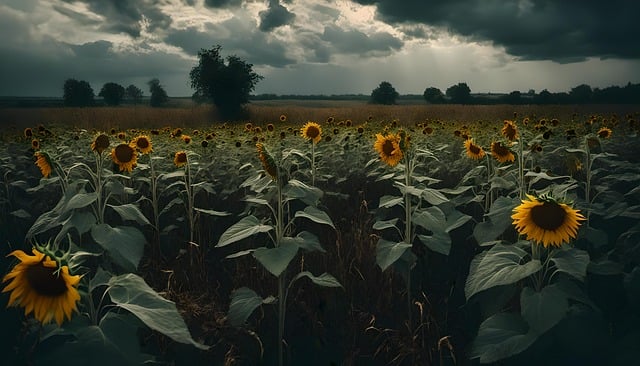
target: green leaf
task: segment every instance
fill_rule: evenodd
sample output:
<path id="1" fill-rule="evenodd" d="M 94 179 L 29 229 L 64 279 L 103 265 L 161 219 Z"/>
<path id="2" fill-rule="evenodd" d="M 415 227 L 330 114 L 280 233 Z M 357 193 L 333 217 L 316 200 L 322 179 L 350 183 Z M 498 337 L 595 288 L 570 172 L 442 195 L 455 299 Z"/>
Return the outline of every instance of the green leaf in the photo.
<path id="1" fill-rule="evenodd" d="M 262 304 L 263 304 L 263 298 L 259 296 L 256 292 L 246 287 L 242 287 L 233 291 L 231 295 L 231 299 L 229 311 L 227 315 L 227 318 L 232 326 L 237 327 L 243 325 L 256 308 Z"/>
<path id="2" fill-rule="evenodd" d="M 426 229 L 432 233 L 431 235 L 425 235 L 421 234 L 417 235 L 418 239 L 431 250 L 444 255 L 449 255 L 451 244 L 451 239 L 448 233 L 445 231 L 447 227 L 446 218 L 444 212 L 439 207 L 431 206 L 414 215 L 413 219 L 414 223 Z"/>
<path id="3" fill-rule="evenodd" d="M 292 243 L 296 245 L 300 248 L 310 252 L 313 251 L 326 252 L 321 245 L 317 236 L 307 231 L 303 231 L 294 237 L 282 237 L 283 243 L 288 242 Z"/>
<path id="4" fill-rule="evenodd" d="M 532 274 L 541 270 L 542 266 L 539 260 L 532 260 L 520 265 L 521 260 L 529 254 L 525 250 L 513 245 L 497 244 L 487 251 L 479 254 L 473 259 L 470 266 L 470 271 L 465 286 L 465 294 L 467 299 L 479 292 L 495 286 L 511 284 L 527 277 Z"/>
<path id="5" fill-rule="evenodd" d="M 89 281 L 89 290 L 90 292 L 96 289 L 97 287 L 102 286 L 108 285 L 110 280 L 113 276 L 112 274 L 107 271 L 103 270 L 102 267 L 98 267 L 97 271 L 93 278 Z"/>
<path id="6" fill-rule="evenodd" d="M 97 199 L 97 195 L 94 191 L 89 193 L 79 193 L 73 196 L 68 202 L 65 209 L 75 209 L 85 207 L 93 203 Z"/>
<path id="7" fill-rule="evenodd" d="M 436 206 L 449 201 L 450 200 L 439 191 L 435 189 L 429 188 L 425 188 L 422 193 L 422 197 L 428 202 L 432 205 Z"/>
<path id="8" fill-rule="evenodd" d="M 228 216 L 232 214 L 228 212 L 217 211 L 208 209 L 206 209 L 198 208 L 194 208 L 195 211 L 199 212 L 212 216 L 222 217 L 223 216 Z"/>
<path id="9" fill-rule="evenodd" d="M 564 272 L 572 276 L 581 281 L 584 281 L 590 260 L 588 252 L 575 248 L 570 248 L 568 249 L 555 249 L 552 253 L 550 260 L 554 263 L 558 271 Z"/>
<path id="10" fill-rule="evenodd" d="M 403 200 L 403 197 L 400 197 L 388 195 L 385 195 L 380 198 L 378 208 L 389 208 L 395 206 L 399 204 L 402 204 Z"/>
<path id="11" fill-rule="evenodd" d="M 393 218 L 395 219 L 385 220 L 381 220 L 377 221 L 374 223 L 372 228 L 375 230 L 384 230 L 390 228 L 392 228 L 397 229 L 396 224 L 398 222 L 398 218 Z"/>
<path id="12" fill-rule="evenodd" d="M 107 205 L 115 210 L 124 221 L 134 221 L 141 225 L 152 225 L 136 205 L 132 204 L 117 205 L 113 205 L 107 204 Z"/>
<path id="13" fill-rule="evenodd" d="M 311 206 L 316 206 L 323 193 L 319 188 L 310 186 L 296 179 L 291 179 L 283 189 L 283 195 L 288 198 L 286 200 L 298 199 Z"/>
<path id="14" fill-rule="evenodd" d="M 118 306 L 129 311 L 150 328 L 159 332 L 169 337 L 178 343 L 191 344 L 200 349 L 207 350 L 208 346 L 199 343 L 193 340 L 185 323 L 176 308 L 175 303 L 162 297 L 149 287 L 143 279 L 135 274 L 130 273 L 110 278 L 108 292 L 112 302 Z"/>
<path id="15" fill-rule="evenodd" d="M 269 232 L 267 231 L 273 230 L 273 226 L 261 224 L 259 220 L 254 215 L 249 215 L 227 229 L 221 236 L 216 246 L 217 247 L 222 247 L 233 243 L 258 233 Z"/>
<path id="16" fill-rule="evenodd" d="M 528 332 L 528 328 L 527 324 L 519 314 L 499 313 L 488 318 L 482 322 L 479 328 L 477 336 L 473 342 L 470 357 L 471 359 L 480 358 L 480 363 L 492 363 L 512 356 L 520 353 L 525 350 L 534 343 L 537 338 L 535 334 Z"/>
<path id="17" fill-rule="evenodd" d="M 251 254 L 271 273 L 277 277 L 286 269 L 290 262 L 295 256 L 298 250 L 298 246 L 289 241 L 283 241 L 278 247 L 272 248 L 258 248 Z"/>
<path id="18" fill-rule="evenodd" d="M 522 291 L 520 296 L 521 310 L 522 317 L 526 320 L 529 325 L 530 329 L 540 335 L 550 329 L 564 318 L 567 312 L 569 305 L 566 294 L 554 284 L 543 287 L 539 293 L 529 287 L 525 287 Z"/>
<path id="19" fill-rule="evenodd" d="M 302 217 L 307 218 L 317 223 L 326 225 L 330 226 L 336 230 L 331 219 L 327 213 L 315 207 L 311 206 L 307 206 L 303 211 L 298 211 L 295 213 L 295 217 Z"/>
<path id="20" fill-rule="evenodd" d="M 22 219 L 27 219 L 31 218 L 31 214 L 30 213 L 23 209 L 20 209 L 10 212 L 11 215 Z"/>
<path id="21" fill-rule="evenodd" d="M 127 271 L 135 272 L 143 253 L 146 240 L 141 231 L 133 227 L 112 227 L 107 224 L 95 225 L 91 230 L 91 234 L 93 238 L 100 246 L 106 250 L 113 261 Z"/>
<path id="22" fill-rule="evenodd" d="M 512 224 L 511 215 L 518 202 L 518 198 L 499 197 L 492 205 L 490 211 L 487 215 L 487 221 L 476 224 L 473 233 L 474 237 L 478 243 L 482 243 L 494 240 L 499 236 Z"/>
<path id="23" fill-rule="evenodd" d="M 304 271 L 297 274 L 291 281 L 292 283 L 299 279 L 303 277 L 307 277 L 315 284 L 319 286 L 326 287 L 343 287 L 336 278 L 326 272 L 318 276 L 314 276 L 311 272 Z"/>
<path id="24" fill-rule="evenodd" d="M 376 247 L 376 262 L 383 272 L 384 271 L 401 257 L 407 249 L 411 248 L 412 245 L 404 242 L 395 243 L 381 238 L 378 241 Z"/>

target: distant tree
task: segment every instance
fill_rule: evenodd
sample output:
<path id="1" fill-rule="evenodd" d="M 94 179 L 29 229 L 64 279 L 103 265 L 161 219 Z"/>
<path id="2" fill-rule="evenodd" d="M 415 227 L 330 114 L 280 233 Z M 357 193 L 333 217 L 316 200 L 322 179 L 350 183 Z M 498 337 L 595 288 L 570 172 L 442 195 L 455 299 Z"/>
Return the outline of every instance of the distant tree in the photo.
<path id="1" fill-rule="evenodd" d="M 151 95 L 150 98 L 150 105 L 153 107 L 160 107 L 164 105 L 168 102 L 168 97 L 166 92 L 156 77 L 148 82 L 149 87 Z"/>
<path id="2" fill-rule="evenodd" d="M 64 105 L 69 106 L 77 107 L 92 106 L 94 103 L 94 92 L 89 83 L 83 80 L 79 81 L 71 78 L 66 80 L 63 87 L 63 93 Z"/>
<path id="3" fill-rule="evenodd" d="M 546 89 L 543 89 L 540 93 L 534 96 L 534 103 L 537 104 L 549 104 L 553 103 L 553 94 Z"/>
<path id="4" fill-rule="evenodd" d="M 522 103 L 521 92 L 519 91 L 513 91 L 507 95 L 504 99 L 505 103 L 508 104 L 520 104 Z"/>
<path id="5" fill-rule="evenodd" d="M 198 53 L 199 63 L 191 69 L 190 74 L 191 87 L 196 90 L 192 97 L 195 101 L 211 101 L 217 108 L 223 118 L 234 118 L 240 115 L 243 105 L 249 102 L 249 95 L 254 90 L 255 85 L 264 78 L 253 71 L 253 65 L 242 60 L 234 55 L 226 57 L 226 63 L 220 54 L 221 46 L 217 45 L 209 49 L 201 49 Z"/>
<path id="6" fill-rule="evenodd" d="M 396 104 L 396 99 L 398 98 L 399 94 L 394 88 L 391 83 L 384 81 L 379 84 L 379 86 L 371 92 L 371 102 L 375 104 L 380 104 L 389 105 Z"/>
<path id="7" fill-rule="evenodd" d="M 429 103 L 434 104 L 440 104 L 445 103 L 445 100 L 444 95 L 441 90 L 435 87 L 430 87 L 426 88 L 423 94 L 424 99 Z"/>
<path id="8" fill-rule="evenodd" d="M 471 102 L 470 89 L 466 83 L 459 83 L 450 87 L 446 89 L 446 94 L 450 99 L 452 103 L 459 104 L 467 104 Z"/>
<path id="9" fill-rule="evenodd" d="M 125 88 L 117 83 L 109 82 L 104 84 L 99 93 L 98 96 L 102 97 L 107 105 L 114 106 L 119 105 L 123 99 L 125 94 Z"/>
<path id="10" fill-rule="evenodd" d="M 581 84 L 571 89 L 569 93 L 570 98 L 574 103 L 581 104 L 590 103 L 592 98 L 593 92 L 590 86 L 585 84 Z"/>
<path id="11" fill-rule="evenodd" d="M 135 104 L 141 103 L 143 95 L 143 91 L 134 85 L 132 84 L 126 88 L 125 92 L 125 96 L 129 99 Z"/>

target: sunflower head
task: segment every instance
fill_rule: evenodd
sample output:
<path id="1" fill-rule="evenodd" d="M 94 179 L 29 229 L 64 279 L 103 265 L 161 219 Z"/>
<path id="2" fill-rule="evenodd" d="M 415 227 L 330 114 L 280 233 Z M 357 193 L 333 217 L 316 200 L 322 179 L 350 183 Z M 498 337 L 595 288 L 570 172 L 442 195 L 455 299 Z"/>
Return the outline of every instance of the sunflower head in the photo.
<path id="1" fill-rule="evenodd" d="M 264 170 L 273 180 L 277 180 L 278 176 L 278 168 L 274 158 L 264 146 L 262 143 L 256 143 L 256 147 L 258 154 L 258 156 L 262 164 Z"/>
<path id="2" fill-rule="evenodd" d="M 133 168 L 137 165 L 137 153 L 134 145 L 129 144 L 125 143 L 121 143 L 112 149 L 111 155 L 113 162 L 119 166 L 119 171 L 124 171 L 131 172 Z"/>
<path id="3" fill-rule="evenodd" d="M 374 149 L 378 152 L 380 157 L 383 162 L 392 167 L 396 166 L 399 163 L 403 156 L 403 153 L 400 147 L 400 141 L 401 139 L 399 135 L 390 134 L 384 135 L 380 134 L 376 134 L 376 140 L 374 143 Z"/>
<path id="4" fill-rule="evenodd" d="M 482 147 L 481 146 L 474 143 L 472 139 L 469 139 L 465 140 L 464 144 L 466 151 L 466 155 L 470 158 L 475 160 L 479 160 L 483 158 L 486 154 Z"/>
<path id="5" fill-rule="evenodd" d="M 28 128 L 30 127 L 26 128 L 25 128 L 23 132 L 25 137 L 26 138 L 28 139 L 33 137 L 33 132 L 32 128 Z"/>
<path id="6" fill-rule="evenodd" d="M 177 167 L 181 167 L 185 166 L 188 162 L 188 160 L 187 155 L 185 151 L 179 151 L 175 153 L 174 158 L 174 163 L 176 166 Z"/>
<path id="7" fill-rule="evenodd" d="M 109 136 L 103 133 L 99 133 L 95 138 L 91 145 L 91 150 L 96 152 L 101 155 L 103 151 L 109 148 L 110 144 Z"/>
<path id="8" fill-rule="evenodd" d="M 287 116 L 283 114 L 281 115 L 280 115 L 279 119 L 281 122 L 285 122 L 287 120 Z"/>
<path id="9" fill-rule="evenodd" d="M 152 145 L 151 141 L 149 137 L 145 135 L 141 135 L 137 137 L 130 143 L 142 154 L 147 154 L 151 152 L 152 152 Z"/>
<path id="10" fill-rule="evenodd" d="M 491 154 L 498 162 L 502 163 L 507 162 L 511 162 L 515 161 L 515 157 L 511 150 L 505 146 L 500 142 L 493 142 L 491 145 Z"/>
<path id="11" fill-rule="evenodd" d="M 38 150 L 40 147 L 40 141 L 37 139 L 33 139 L 31 142 L 31 146 L 33 150 Z"/>
<path id="12" fill-rule="evenodd" d="M 275 128 L 274 125 L 270 123 L 270 124 L 267 125 L 267 129 L 269 132 L 273 132 Z"/>
<path id="13" fill-rule="evenodd" d="M 568 205 L 558 201 L 550 196 L 546 196 L 536 197 L 531 195 L 527 195 L 527 199 L 514 209 L 512 214 L 513 224 L 519 233 L 526 236 L 526 240 L 531 240 L 546 247 L 552 246 L 559 247 L 577 236 L 577 231 L 581 221 L 586 220 L 579 212 Z"/>
<path id="14" fill-rule="evenodd" d="M 603 127 L 599 129 L 597 133 L 598 137 L 603 138 L 609 138 L 612 134 L 612 130 L 606 127 Z"/>
<path id="15" fill-rule="evenodd" d="M 180 136 L 182 140 L 185 144 L 189 144 L 191 141 L 191 137 L 188 135 L 183 134 Z"/>
<path id="16" fill-rule="evenodd" d="M 35 164 L 37 165 L 41 172 L 44 178 L 48 178 L 50 175 L 52 171 L 52 162 L 50 157 L 48 153 L 42 151 L 38 151 L 33 154 L 36 158 L 36 160 Z"/>
<path id="17" fill-rule="evenodd" d="M 316 145 L 321 139 L 322 130 L 320 125 L 316 122 L 308 121 L 300 130 L 301 136 L 306 139 L 312 141 Z"/>
<path id="18" fill-rule="evenodd" d="M 502 130 L 501 130 L 504 137 L 508 139 L 508 140 L 512 142 L 518 140 L 519 137 L 518 130 L 514 121 L 506 120 L 504 120 L 504 124 Z"/>
<path id="19" fill-rule="evenodd" d="M 53 320 L 60 326 L 65 319 L 71 319 L 72 311 L 77 310 L 76 303 L 81 299 L 77 289 L 81 276 L 70 274 L 68 266 L 62 266 L 49 256 L 34 248 L 31 252 L 35 255 L 29 255 L 20 250 L 13 251 L 10 255 L 16 257 L 20 262 L 3 278 L 3 282 L 9 282 L 1 292 L 11 292 L 8 306 L 19 306 L 24 307 L 26 316 L 33 312 L 36 319 L 45 325 Z"/>

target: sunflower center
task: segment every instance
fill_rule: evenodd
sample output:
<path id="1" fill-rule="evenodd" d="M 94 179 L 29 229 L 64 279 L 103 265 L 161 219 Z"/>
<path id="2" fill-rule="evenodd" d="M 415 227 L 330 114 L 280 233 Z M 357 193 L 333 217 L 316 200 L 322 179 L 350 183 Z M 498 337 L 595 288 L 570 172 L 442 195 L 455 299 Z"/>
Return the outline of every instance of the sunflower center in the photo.
<path id="1" fill-rule="evenodd" d="M 67 290 L 67 286 L 65 281 L 62 276 L 55 274 L 56 268 L 45 267 L 42 263 L 37 263 L 39 264 L 29 266 L 25 272 L 26 278 L 31 288 L 39 294 L 43 296 L 54 297 L 64 294 Z"/>
<path id="2" fill-rule="evenodd" d="M 391 156 L 394 150 L 395 150 L 392 141 L 388 140 L 385 140 L 382 146 L 382 150 L 385 156 Z"/>
<path id="3" fill-rule="evenodd" d="M 186 163 L 187 159 L 187 157 L 185 153 L 179 153 L 176 158 L 176 160 L 180 163 Z"/>
<path id="4" fill-rule="evenodd" d="M 552 231 L 556 230 L 564 224 L 567 213 L 563 207 L 556 203 L 550 202 L 544 202 L 542 205 L 536 206 L 531 209 L 531 219 L 537 226 L 545 230 Z"/>
<path id="5" fill-rule="evenodd" d="M 116 157 L 119 161 L 123 163 L 127 163 L 131 161 L 132 160 L 134 151 L 129 145 L 125 144 L 119 144 L 115 149 L 115 153 Z"/>
<path id="6" fill-rule="evenodd" d="M 469 145 L 469 150 L 471 153 L 476 155 L 480 153 L 481 152 L 480 147 L 472 143 L 472 144 Z"/>
<path id="7" fill-rule="evenodd" d="M 136 141 L 137 145 L 137 147 L 141 149 L 145 149 L 149 147 L 149 142 L 147 139 L 141 138 Z"/>
<path id="8" fill-rule="evenodd" d="M 306 131 L 306 135 L 310 138 L 315 138 L 319 136 L 320 132 L 318 128 L 314 126 L 309 126 Z"/>

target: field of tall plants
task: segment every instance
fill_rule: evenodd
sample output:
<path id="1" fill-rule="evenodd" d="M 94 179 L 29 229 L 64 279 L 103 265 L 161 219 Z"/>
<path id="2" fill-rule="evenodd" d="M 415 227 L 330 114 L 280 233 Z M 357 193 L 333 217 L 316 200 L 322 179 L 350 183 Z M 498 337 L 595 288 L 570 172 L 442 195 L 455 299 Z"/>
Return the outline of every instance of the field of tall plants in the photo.
<path id="1" fill-rule="evenodd" d="M 211 123 L 206 107 L 158 110 L 117 108 L 26 110 L 5 110 L 0 142 L 0 201 L 2 354 L 8 364 L 123 365 L 156 364 L 183 365 L 432 365 L 633 364 L 640 356 L 640 173 L 638 139 L 640 113 L 631 106 L 564 107 L 494 106 L 392 106 L 292 107 L 253 105 L 245 121 Z"/>

